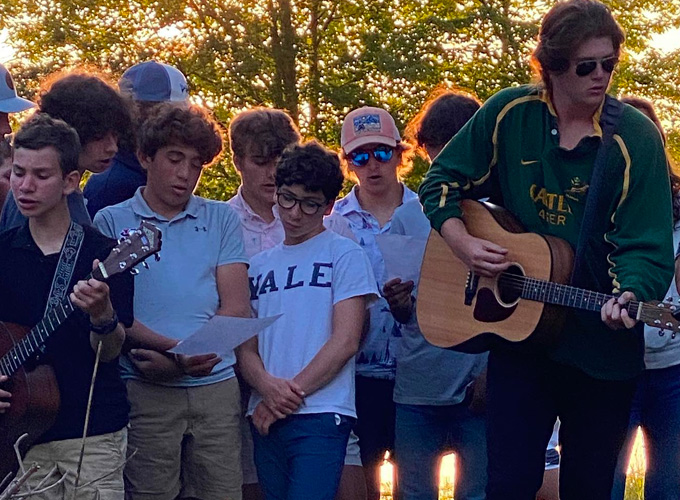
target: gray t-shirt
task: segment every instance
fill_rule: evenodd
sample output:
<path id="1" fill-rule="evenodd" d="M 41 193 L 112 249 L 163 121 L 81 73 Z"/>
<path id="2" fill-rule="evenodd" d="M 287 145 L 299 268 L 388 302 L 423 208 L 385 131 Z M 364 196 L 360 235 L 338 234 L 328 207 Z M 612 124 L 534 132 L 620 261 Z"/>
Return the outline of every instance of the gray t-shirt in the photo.
<path id="1" fill-rule="evenodd" d="M 12 228 L 17 227 L 22 225 L 26 219 L 19 210 L 15 200 L 11 191 L 10 191 L 5 201 L 0 218 L 0 233 Z M 92 221 L 86 209 L 86 203 L 82 192 L 78 190 L 67 196 L 68 207 L 72 220 L 81 225 L 86 226 L 92 226 Z"/>
<path id="2" fill-rule="evenodd" d="M 398 354 L 395 381 L 394 402 L 402 404 L 444 406 L 461 403 L 465 398 L 468 388 L 485 368 L 487 360 L 487 354 L 468 354 L 440 348 L 432 345 L 424 338 L 420 330 L 414 313 L 407 324 L 401 326 L 402 333 L 401 348 Z M 413 200 L 403 204 L 394 212 L 390 233 L 427 239 L 431 228 L 418 200 Z"/>
<path id="3" fill-rule="evenodd" d="M 649 326 L 645 325 L 644 329 L 645 341 L 645 364 L 647 369 L 657 369 L 666 368 L 675 365 L 680 364 L 680 335 L 673 336 L 672 332 L 666 330 L 663 335 L 659 335 L 660 330 Z M 680 257 L 680 222 L 675 222 L 673 233 L 674 247 L 679 250 L 676 253 L 676 258 Z M 678 299 L 680 295 L 677 290 L 675 277 L 674 278 L 667 293 L 666 297 L 672 297 L 674 304 L 678 305 Z"/>

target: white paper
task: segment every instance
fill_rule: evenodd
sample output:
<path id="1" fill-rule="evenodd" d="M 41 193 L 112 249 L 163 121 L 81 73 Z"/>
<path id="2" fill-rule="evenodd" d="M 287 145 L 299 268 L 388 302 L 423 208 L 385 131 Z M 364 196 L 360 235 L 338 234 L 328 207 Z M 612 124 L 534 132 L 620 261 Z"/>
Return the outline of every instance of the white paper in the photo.
<path id="1" fill-rule="evenodd" d="M 229 354 L 233 349 L 269 326 L 283 315 L 279 314 L 275 316 L 262 318 L 241 318 L 216 315 L 190 336 L 168 351 L 169 352 L 191 356 L 201 354 L 217 353 L 220 357 Z"/>
<path id="2" fill-rule="evenodd" d="M 417 285 L 419 278 L 427 239 L 394 234 L 380 234 L 375 236 L 376 241 L 383 257 L 385 264 L 385 280 L 388 281 L 394 278 L 399 278 L 403 281 L 412 281 Z"/>

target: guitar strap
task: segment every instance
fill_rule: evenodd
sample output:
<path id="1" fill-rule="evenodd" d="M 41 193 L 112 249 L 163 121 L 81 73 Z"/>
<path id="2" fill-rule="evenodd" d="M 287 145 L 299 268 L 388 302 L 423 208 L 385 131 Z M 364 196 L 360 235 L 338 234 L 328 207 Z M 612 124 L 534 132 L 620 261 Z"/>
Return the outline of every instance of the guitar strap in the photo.
<path id="1" fill-rule="evenodd" d="M 73 274 L 84 237 L 84 231 L 82 226 L 75 222 L 71 221 L 70 227 L 63 244 L 46 305 L 44 316 L 46 315 L 52 307 L 58 306 L 66 296 Z"/>
<path id="2" fill-rule="evenodd" d="M 585 255 L 591 238 L 600 236 L 597 230 L 598 225 L 602 223 L 602 214 L 606 209 L 606 204 L 608 200 L 603 197 L 603 193 L 607 191 L 605 187 L 608 178 L 607 163 L 609 152 L 614 141 L 613 137 L 620 121 L 625 104 L 606 94 L 600 121 L 602 132 L 602 141 L 597 151 L 587 195 L 582 222 L 575 254 L 571 280 L 572 286 L 583 287 L 588 287 L 593 285 L 587 282 L 586 262 Z"/>

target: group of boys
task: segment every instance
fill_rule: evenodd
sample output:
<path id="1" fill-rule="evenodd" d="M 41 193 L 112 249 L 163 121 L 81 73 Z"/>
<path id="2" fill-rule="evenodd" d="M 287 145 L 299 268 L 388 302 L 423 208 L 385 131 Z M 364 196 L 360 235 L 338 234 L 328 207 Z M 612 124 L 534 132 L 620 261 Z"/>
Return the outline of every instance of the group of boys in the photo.
<path id="1" fill-rule="evenodd" d="M 186 79 L 174 68 L 151 61 L 131 68 L 122 77 L 119 92 L 97 76 L 79 73 L 58 77 L 41 94 L 37 112 L 15 133 L 9 192 L 0 221 L 0 320 L 34 326 L 55 302 L 69 298 L 75 310 L 42 348 L 39 361 L 53 365 L 62 402 L 54 425 L 33 444 L 24 460 L 44 465 L 26 484 L 35 488 L 56 466 L 55 479 L 66 476 L 62 484 L 40 494 L 46 499 L 72 496 L 78 470 L 79 498 L 129 499 L 238 499 L 255 493 L 241 485 L 258 482 L 266 499 L 333 499 L 353 467 L 351 430 L 355 422 L 355 357 L 368 324 L 368 307 L 387 289 L 379 290 L 368 255 L 353 240 L 324 227 L 344 181 L 337 155 L 315 142 L 302 143 L 292 120 L 282 111 L 259 108 L 240 113 L 229 125 L 229 142 L 242 183 L 236 196 L 226 204 L 194 195 L 204 169 L 219 159 L 224 144 L 220 127 L 204 108 L 188 104 Z M 562 421 L 562 499 L 608 499 L 617 454 L 623 442 L 634 377 L 641 367 L 641 342 L 623 306 L 628 300 L 660 298 L 672 275 L 668 181 L 663 147 L 653 124 L 627 107 L 621 117 L 607 164 L 618 181 L 602 189 L 608 217 L 590 229 L 585 277 L 590 287 L 621 294 L 602 308 L 600 325 L 587 316 L 575 316 L 557 345 L 547 352 L 527 345 L 496 348 L 489 358 L 489 453 L 487 499 L 532 499 L 541 484 L 544 450 L 557 415 Z M 607 8 L 595 0 L 570 0 L 558 3 L 544 18 L 536 54 L 544 85 L 505 90 L 492 98 L 436 157 L 419 193 L 426 213 L 452 249 L 475 272 L 489 276 L 507 268 L 506 249 L 468 235 L 458 203 L 481 186 L 533 231 L 561 237 L 578 246 L 585 199 L 571 200 L 559 219 L 539 215 L 560 208 L 532 194 L 541 188 L 562 197 L 577 178 L 589 180 L 603 135 L 600 119 L 611 74 L 619 56 L 623 35 Z M 162 258 L 133 279 L 127 272 L 105 282 L 85 276 L 108 256 L 118 237 L 146 220 L 162 232 Z M 228 354 L 179 355 L 168 352 L 215 316 L 249 317 L 283 315 L 269 327 Z M 8 134 L 7 114 L 33 105 L 17 97 L 8 73 L 4 69 L 6 88 L 0 80 L 0 129 Z M 81 445 L 93 366 L 99 366 L 82 452 Z M 365 144 L 370 144 L 379 122 L 353 126 Z M 12 394 L 0 388 L 0 412 L 11 410 Z M 82 193 L 78 186 L 84 171 L 96 173 Z M 634 223 L 646 213 L 644 228 Z"/>

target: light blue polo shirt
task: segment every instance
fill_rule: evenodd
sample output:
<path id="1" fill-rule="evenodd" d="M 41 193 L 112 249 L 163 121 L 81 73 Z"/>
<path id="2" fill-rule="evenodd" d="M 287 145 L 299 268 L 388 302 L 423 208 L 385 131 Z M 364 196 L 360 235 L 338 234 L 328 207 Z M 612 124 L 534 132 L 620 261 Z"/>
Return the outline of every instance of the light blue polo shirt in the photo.
<path id="1" fill-rule="evenodd" d="M 236 263 L 249 263 L 245 253 L 239 218 L 235 211 L 224 202 L 209 200 L 192 195 L 184 211 L 169 220 L 151 210 L 142 195 L 143 187 L 138 189 L 133 198 L 119 204 L 102 209 L 95 216 L 94 225 L 107 236 L 118 238 L 124 229 L 138 228 L 143 219 L 156 225 L 162 233 L 161 257 L 159 262 L 152 258 L 147 259 L 149 269 L 141 269 L 135 280 L 134 314 L 136 319 L 154 331 L 171 338 L 181 340 L 185 339 L 215 315 L 219 305 L 216 271 L 219 266 Z M 234 376 L 235 357 L 232 351 L 207 377 L 185 377 L 161 385 L 184 387 L 205 385 L 225 380 Z M 121 356 L 122 378 L 142 379 L 141 375 L 126 356 Z"/>

